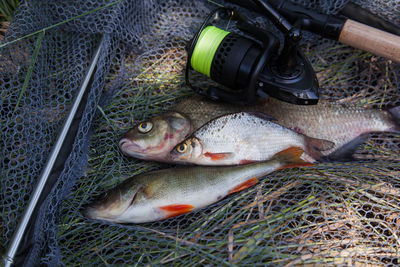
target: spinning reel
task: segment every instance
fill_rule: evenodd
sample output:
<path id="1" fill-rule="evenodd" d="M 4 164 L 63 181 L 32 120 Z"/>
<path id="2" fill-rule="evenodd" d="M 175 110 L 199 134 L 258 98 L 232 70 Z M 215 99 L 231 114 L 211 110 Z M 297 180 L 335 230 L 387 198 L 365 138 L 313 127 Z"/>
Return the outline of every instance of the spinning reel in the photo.
<path id="1" fill-rule="evenodd" d="M 253 102 L 257 94 L 261 96 L 271 96 L 290 103 L 305 105 L 317 104 L 319 97 L 318 91 L 319 85 L 314 71 L 310 63 L 300 50 L 298 45 L 302 37 L 300 29 L 290 23 L 269 5 L 263 1 L 258 1 L 261 9 L 277 26 L 285 35 L 285 42 L 281 51 L 279 51 L 280 44 L 278 38 L 272 33 L 249 23 L 247 19 L 235 10 L 230 8 L 218 8 L 208 15 L 201 27 L 188 45 L 188 57 L 185 75 L 186 84 L 199 94 L 214 99 L 240 104 L 248 104 Z M 209 86 L 205 89 L 192 84 L 189 76 L 192 69 L 207 76 L 222 86 Z M 236 26 L 244 35 L 228 32 L 211 24 L 221 19 L 236 21 Z"/>

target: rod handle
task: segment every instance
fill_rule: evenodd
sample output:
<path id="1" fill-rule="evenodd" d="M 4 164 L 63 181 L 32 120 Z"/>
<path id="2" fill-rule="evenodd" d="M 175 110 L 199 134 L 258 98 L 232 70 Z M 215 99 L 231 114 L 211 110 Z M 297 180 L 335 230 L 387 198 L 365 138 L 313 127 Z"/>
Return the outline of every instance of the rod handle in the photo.
<path id="1" fill-rule="evenodd" d="M 348 19 L 345 23 L 339 37 L 340 42 L 372 53 L 392 60 L 400 63 L 400 36 L 399 36 L 380 30 L 361 23 Z"/>

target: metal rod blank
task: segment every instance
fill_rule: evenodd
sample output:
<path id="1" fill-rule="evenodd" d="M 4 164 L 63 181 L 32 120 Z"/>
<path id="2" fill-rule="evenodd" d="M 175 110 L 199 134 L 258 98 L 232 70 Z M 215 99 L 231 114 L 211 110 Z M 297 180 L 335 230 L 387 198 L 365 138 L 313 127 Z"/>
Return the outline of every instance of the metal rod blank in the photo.
<path id="1" fill-rule="evenodd" d="M 75 116 L 77 110 L 81 102 L 83 96 L 87 88 L 90 79 L 93 73 L 99 57 L 104 38 L 102 38 L 99 43 L 91 62 L 85 78 L 80 88 L 59 136 L 55 144 L 48 160 L 38 182 L 23 216 L 13 237 L 12 241 L 4 258 L 5 263 L 4 267 L 9 267 L 14 263 L 14 258 L 34 210 L 38 203 L 39 198 L 47 181 L 57 157 L 65 139 L 67 133 Z"/>

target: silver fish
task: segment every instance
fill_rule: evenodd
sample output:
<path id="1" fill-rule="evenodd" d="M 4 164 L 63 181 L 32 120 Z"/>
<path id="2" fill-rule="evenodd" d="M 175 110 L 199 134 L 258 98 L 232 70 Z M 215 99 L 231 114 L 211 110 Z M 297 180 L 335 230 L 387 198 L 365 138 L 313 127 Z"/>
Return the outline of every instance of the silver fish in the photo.
<path id="1" fill-rule="evenodd" d="M 352 160 L 355 151 L 368 137 L 368 133 L 379 132 L 385 132 L 400 133 L 400 107 L 396 107 L 389 110 L 374 109 L 370 109 L 353 106 L 346 106 L 321 100 L 318 105 L 304 106 L 295 105 L 277 100 L 273 98 L 268 98 L 264 105 L 265 109 L 264 112 L 277 119 L 280 124 L 310 137 L 318 138 L 328 140 L 333 142 L 335 146 L 328 150 L 321 152 L 328 158 L 335 160 Z"/>
<path id="2" fill-rule="evenodd" d="M 272 121 L 262 113 L 237 112 L 232 114 L 224 115 L 208 122 L 193 133 L 191 137 L 175 147 L 171 152 L 171 157 L 174 163 L 191 163 L 199 165 L 227 165 L 246 164 L 269 159 L 277 153 L 291 147 L 299 147 L 304 150 L 306 154 L 304 158 L 310 162 L 314 162 L 323 156 L 320 151 L 326 150 L 332 148 L 334 144 L 329 141 L 307 137 Z"/>
<path id="3" fill-rule="evenodd" d="M 198 95 L 183 99 L 170 109 L 181 114 L 187 118 L 187 123 L 191 125 L 193 132 L 204 124 L 213 119 L 222 115 L 243 111 L 255 111 L 265 113 L 276 119 L 278 123 L 293 130 L 313 138 L 329 140 L 335 144 L 331 149 L 322 152 L 322 154 L 336 160 L 342 160 L 351 159 L 353 152 L 357 149 L 358 145 L 365 141 L 369 133 L 374 132 L 391 132 L 398 133 L 400 129 L 399 125 L 400 117 L 400 106 L 389 110 L 371 109 L 363 108 L 332 103 L 322 100 L 316 105 L 308 106 L 296 105 L 284 102 L 271 97 L 264 100 L 259 100 L 255 105 L 249 106 L 240 106 L 217 102 L 203 98 Z M 163 139 L 159 138 L 157 142 L 154 138 L 150 144 L 144 145 L 150 148 L 141 154 L 137 153 L 138 157 L 149 160 L 156 160 L 161 157 L 153 157 L 158 154 L 167 156 L 171 150 L 167 151 L 181 142 L 186 139 L 179 135 L 174 135 L 173 139 L 169 140 L 169 146 L 162 145 Z M 138 138 L 130 142 L 139 144 L 150 140 Z M 166 131 L 160 130 L 156 133 L 165 137 Z M 129 148 L 121 148 L 125 154 L 129 154 Z M 165 161 L 172 160 L 166 156 Z M 167 121 L 165 116 L 163 120 Z"/>
<path id="4" fill-rule="evenodd" d="M 271 160 L 252 164 L 236 166 L 212 167 L 197 166 L 188 168 L 175 168 L 149 172 L 129 178 L 106 194 L 104 198 L 88 205 L 83 212 L 86 217 L 120 223 L 140 223 L 156 221 L 173 217 L 193 211 L 207 206 L 218 201 L 228 195 L 245 189 L 257 183 L 259 178 L 279 169 L 303 166 L 311 166 L 312 164 L 303 161 L 300 156 L 303 152 L 300 148 L 292 147 L 275 155 Z"/>

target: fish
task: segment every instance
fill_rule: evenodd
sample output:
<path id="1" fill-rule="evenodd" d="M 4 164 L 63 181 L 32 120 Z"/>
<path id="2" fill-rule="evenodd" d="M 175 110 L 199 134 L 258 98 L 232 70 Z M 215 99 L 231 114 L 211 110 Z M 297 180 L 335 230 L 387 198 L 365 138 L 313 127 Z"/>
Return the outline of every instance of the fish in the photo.
<path id="1" fill-rule="evenodd" d="M 323 100 L 319 100 L 318 105 L 298 105 L 287 103 L 271 97 L 264 99 L 259 99 L 254 105 L 242 106 L 210 100 L 200 96 L 196 95 L 184 98 L 177 102 L 171 109 L 176 112 L 182 114 L 189 120 L 193 131 L 194 131 L 212 119 L 229 113 L 233 113 L 242 111 L 253 112 L 262 112 L 276 119 L 278 123 L 297 132 L 313 138 L 328 140 L 335 144 L 332 148 L 321 152 L 326 160 L 345 161 L 354 160 L 353 155 L 359 145 L 367 140 L 369 133 L 378 132 L 384 132 L 399 133 L 400 128 L 399 124 L 400 120 L 400 107 L 396 107 L 387 110 L 363 108 L 356 106 L 348 106 Z M 172 146 L 172 142 L 176 142 L 174 147 L 186 139 L 184 138 L 179 139 L 176 135 L 168 147 L 164 147 L 159 144 L 152 144 L 156 149 L 152 153 L 142 154 L 140 158 L 148 160 L 155 160 L 151 155 L 159 153 L 164 155 L 168 154 L 172 150 L 165 152 Z M 165 134 L 160 131 L 160 135 Z M 171 160 L 169 157 L 167 161 Z"/>
<path id="2" fill-rule="evenodd" d="M 333 142 L 335 146 L 328 150 L 322 151 L 326 160 L 341 161 L 350 161 L 354 160 L 353 155 L 360 145 L 368 139 L 370 133 L 387 132 L 398 134 L 400 133 L 400 106 L 395 107 L 387 110 L 379 109 L 364 108 L 356 106 L 347 106 L 322 100 L 316 105 L 302 106 L 292 104 L 277 100 L 269 97 L 264 104 L 265 112 L 271 116 L 276 117 L 280 124 L 310 137 L 328 140 Z"/>
<path id="3" fill-rule="evenodd" d="M 176 112 L 170 111 L 158 116 L 157 116 L 145 121 L 140 122 L 127 132 L 119 142 L 119 146 L 121 151 L 124 155 L 141 159 L 150 159 L 162 162 L 169 162 L 169 152 L 175 147 L 177 143 L 189 136 L 192 132 L 192 125 L 190 120 L 186 115 Z"/>
<path id="4" fill-rule="evenodd" d="M 314 162 L 323 156 L 321 151 L 329 149 L 335 145 L 331 142 L 326 140 L 311 138 L 275 123 L 272 118 L 262 113 L 250 112 L 239 112 L 221 116 L 207 123 L 194 132 L 190 137 L 175 147 L 171 152 L 171 158 L 174 163 L 190 163 L 198 165 L 228 165 L 247 164 L 259 161 L 264 161 L 269 159 L 277 153 L 291 147 L 299 147 L 303 149 L 307 155 L 303 158 L 310 162 Z"/>
<path id="5" fill-rule="evenodd" d="M 88 204 L 82 212 L 85 217 L 92 219 L 121 223 L 141 223 L 152 222 L 179 216 L 208 206 L 231 194 L 244 190 L 258 183 L 260 178 L 274 171 L 286 168 L 313 166 L 314 164 L 303 161 L 300 157 L 303 153 L 302 148 L 292 147 L 276 154 L 271 160 L 245 165 L 214 167 L 216 166 L 199 166 L 163 169 L 140 174 L 127 179 L 106 193 L 105 197 Z"/>

